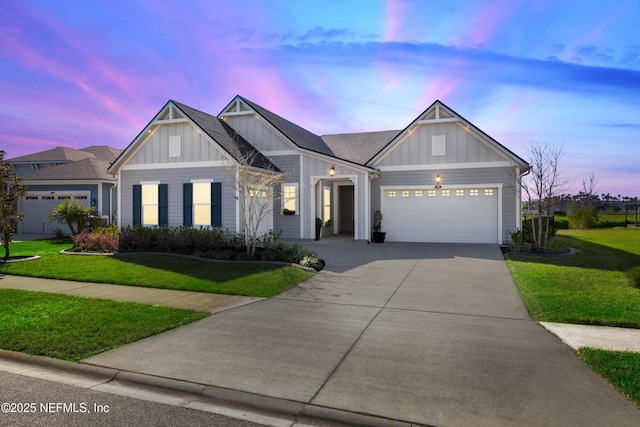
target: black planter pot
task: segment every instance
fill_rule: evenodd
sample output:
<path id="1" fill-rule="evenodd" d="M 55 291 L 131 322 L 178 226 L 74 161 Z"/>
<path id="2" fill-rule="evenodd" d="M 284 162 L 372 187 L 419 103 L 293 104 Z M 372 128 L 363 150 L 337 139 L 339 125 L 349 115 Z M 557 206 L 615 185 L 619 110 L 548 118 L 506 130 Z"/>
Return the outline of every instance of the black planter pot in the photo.
<path id="1" fill-rule="evenodd" d="M 374 243 L 384 243 L 386 235 L 386 232 L 373 232 L 373 239 Z"/>

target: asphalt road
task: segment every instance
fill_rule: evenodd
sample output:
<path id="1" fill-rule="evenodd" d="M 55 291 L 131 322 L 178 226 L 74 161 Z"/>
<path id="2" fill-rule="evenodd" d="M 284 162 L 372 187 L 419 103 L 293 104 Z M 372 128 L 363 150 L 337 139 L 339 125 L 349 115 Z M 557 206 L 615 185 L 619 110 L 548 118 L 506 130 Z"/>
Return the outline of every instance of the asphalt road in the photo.
<path id="1" fill-rule="evenodd" d="M 261 426 L 257 424 L 200 411 L 140 400 L 34 378 L 0 371 L 0 403 L 2 407 L 0 414 L 0 426 L 44 426 L 51 427 L 62 426 L 67 427 L 84 426 L 195 426 L 246 427 Z"/>

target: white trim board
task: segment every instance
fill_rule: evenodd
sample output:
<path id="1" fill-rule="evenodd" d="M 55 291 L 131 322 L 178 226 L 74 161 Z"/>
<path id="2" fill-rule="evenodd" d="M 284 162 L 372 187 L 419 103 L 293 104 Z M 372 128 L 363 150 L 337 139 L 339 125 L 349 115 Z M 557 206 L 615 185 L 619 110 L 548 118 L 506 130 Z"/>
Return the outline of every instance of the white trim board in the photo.
<path id="1" fill-rule="evenodd" d="M 496 161 L 494 162 L 458 163 L 436 164 L 408 165 L 402 165 L 380 166 L 379 169 L 381 172 L 390 171 L 410 171 L 433 170 L 469 169 L 493 168 L 504 167 L 515 167 L 516 165 L 507 161 Z"/>

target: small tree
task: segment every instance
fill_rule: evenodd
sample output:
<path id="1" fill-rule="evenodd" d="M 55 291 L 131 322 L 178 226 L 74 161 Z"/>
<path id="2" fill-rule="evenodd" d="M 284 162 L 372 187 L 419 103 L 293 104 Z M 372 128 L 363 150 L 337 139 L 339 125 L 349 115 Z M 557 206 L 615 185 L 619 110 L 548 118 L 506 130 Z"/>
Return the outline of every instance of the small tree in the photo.
<path id="1" fill-rule="evenodd" d="M 244 229 L 247 246 L 247 254 L 253 256 L 259 241 L 258 231 L 262 222 L 268 215 L 273 213 L 275 202 L 281 198 L 274 188 L 284 182 L 286 174 L 278 170 L 272 165 L 260 168 L 253 165 L 261 163 L 257 157 L 262 155 L 256 151 L 243 153 L 237 152 L 233 160 L 229 160 L 227 171 L 234 188 L 243 202 L 244 212 Z"/>
<path id="2" fill-rule="evenodd" d="M 16 229 L 17 223 L 23 219 L 23 214 L 18 208 L 20 199 L 26 195 L 27 187 L 21 181 L 19 177 L 10 164 L 4 160 L 5 151 L 0 150 L 0 230 L 2 233 L 2 240 L 5 251 L 4 260 L 9 259 L 10 255 L 10 245 L 13 239 L 13 234 Z"/>
<path id="3" fill-rule="evenodd" d="M 94 208 L 86 207 L 76 200 L 71 201 L 67 199 L 52 210 L 49 215 L 50 222 L 56 221 L 66 223 L 71 232 L 74 236 L 81 232 L 85 227 L 87 223 L 97 218 L 97 216 Z"/>
<path id="4" fill-rule="evenodd" d="M 523 191 L 533 212 L 537 214 L 532 220 L 532 240 L 533 249 L 542 252 L 546 252 L 548 239 L 553 235 L 550 231 L 550 217 L 552 213 L 552 205 L 566 185 L 566 181 L 562 176 L 559 166 L 559 162 L 562 156 L 562 149 L 548 144 L 532 141 L 529 148 L 530 158 L 529 163 L 531 168 L 529 173 L 522 181 Z"/>

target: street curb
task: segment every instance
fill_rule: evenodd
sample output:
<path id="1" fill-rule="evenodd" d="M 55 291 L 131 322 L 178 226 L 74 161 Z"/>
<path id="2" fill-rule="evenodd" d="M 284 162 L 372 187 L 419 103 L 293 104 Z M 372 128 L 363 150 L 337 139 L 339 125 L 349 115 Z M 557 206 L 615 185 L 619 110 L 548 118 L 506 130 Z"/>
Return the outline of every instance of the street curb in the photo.
<path id="1" fill-rule="evenodd" d="M 195 400 L 209 399 L 216 402 L 239 406 L 255 411 L 258 416 L 268 414 L 273 417 L 286 418 L 291 426 L 301 421 L 306 425 L 314 425 L 314 420 L 319 424 L 326 424 L 326 421 L 355 425 L 365 425 L 375 427 L 409 427 L 416 424 L 409 422 L 378 417 L 373 415 L 351 412 L 335 408 L 319 406 L 314 404 L 283 399 L 209 385 L 190 382 L 111 368 L 80 362 L 72 362 L 0 349 L 0 367 L 3 360 L 42 369 L 50 370 L 52 374 L 61 373 L 80 376 L 91 379 L 95 385 L 76 385 L 84 388 L 100 390 L 100 385 L 108 384 L 138 386 L 152 392 L 172 392 L 184 394 L 191 397 L 190 401 Z M 51 381 L 56 380 L 38 375 L 32 375 L 22 372 L 14 372 L 18 374 L 30 376 Z"/>

